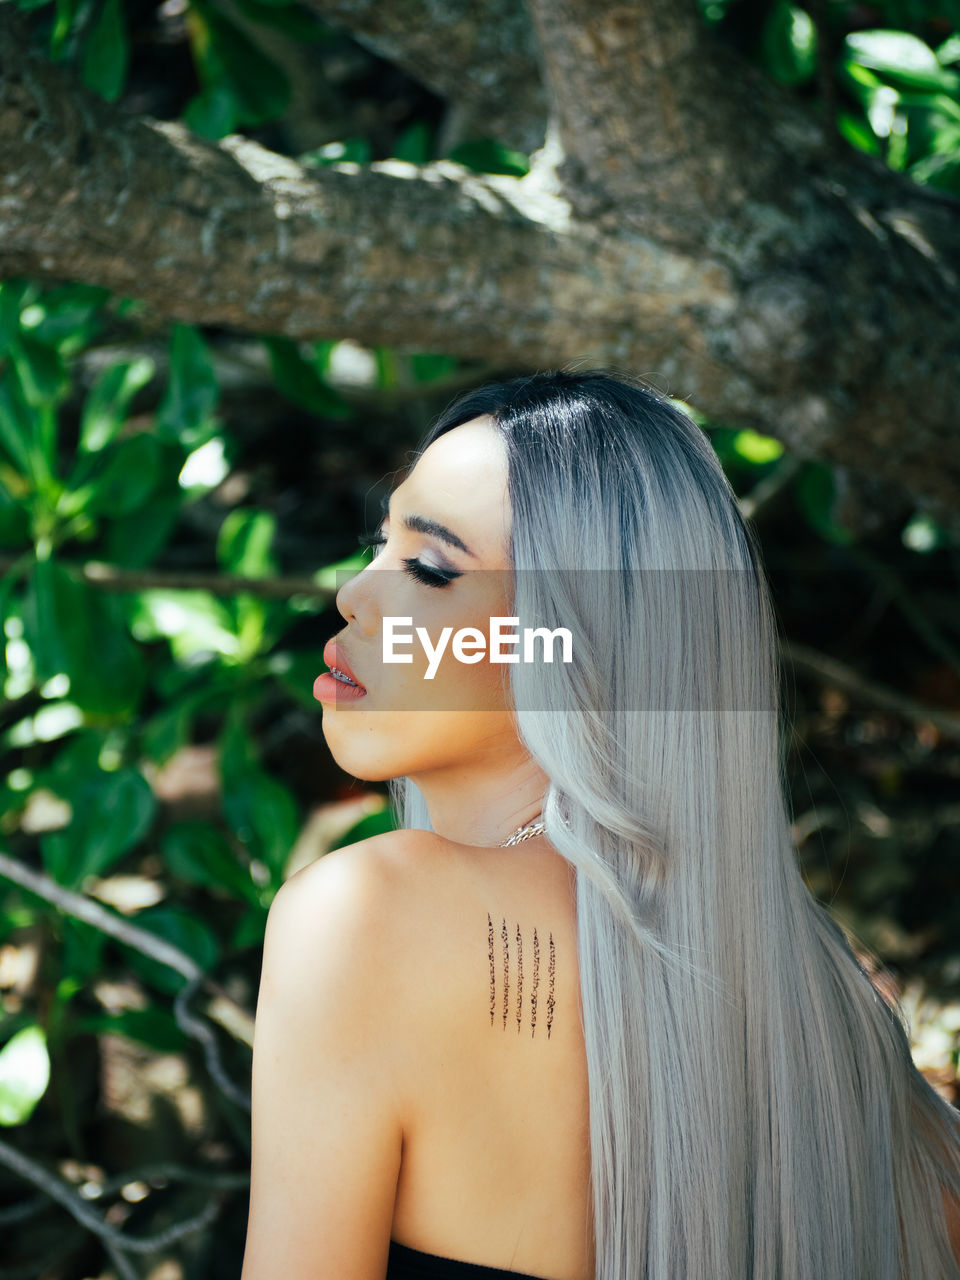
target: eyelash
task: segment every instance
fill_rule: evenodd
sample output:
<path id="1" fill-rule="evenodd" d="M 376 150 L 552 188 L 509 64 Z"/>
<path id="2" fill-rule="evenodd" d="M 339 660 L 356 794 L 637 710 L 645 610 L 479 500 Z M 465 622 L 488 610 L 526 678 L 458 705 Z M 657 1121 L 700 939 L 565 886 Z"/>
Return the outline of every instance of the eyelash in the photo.
<path id="1" fill-rule="evenodd" d="M 427 567 L 414 558 L 404 558 L 403 563 L 408 573 L 416 580 L 426 585 L 439 588 L 447 585 L 454 579 L 462 575 L 457 571 L 441 570 Z M 378 532 L 373 534 L 363 534 L 358 536 L 358 542 L 361 546 L 368 547 L 381 546 L 385 544 L 387 540 L 385 536 Z"/>

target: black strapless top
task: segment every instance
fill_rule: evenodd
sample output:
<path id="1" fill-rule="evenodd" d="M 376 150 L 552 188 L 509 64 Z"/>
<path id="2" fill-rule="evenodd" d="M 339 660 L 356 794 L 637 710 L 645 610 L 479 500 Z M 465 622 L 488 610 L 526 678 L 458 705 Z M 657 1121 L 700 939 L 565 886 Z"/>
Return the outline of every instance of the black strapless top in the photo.
<path id="1" fill-rule="evenodd" d="M 504 1277 L 513 1277 L 517 1280 L 544 1280 L 544 1278 L 518 1272 L 449 1258 L 417 1250 L 391 1239 L 389 1249 L 387 1274 L 384 1280 L 500 1280 Z"/>

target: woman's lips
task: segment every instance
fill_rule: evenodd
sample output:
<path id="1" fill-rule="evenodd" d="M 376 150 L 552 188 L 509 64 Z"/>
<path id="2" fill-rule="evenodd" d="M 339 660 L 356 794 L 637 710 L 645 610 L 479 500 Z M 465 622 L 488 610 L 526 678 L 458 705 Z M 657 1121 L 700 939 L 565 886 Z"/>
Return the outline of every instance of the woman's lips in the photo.
<path id="1" fill-rule="evenodd" d="M 367 690 L 359 681 L 347 661 L 335 638 L 331 638 L 324 647 L 322 656 L 330 671 L 317 677 L 313 687 L 313 696 L 322 702 L 342 702 L 356 700 L 367 696 Z M 346 676 L 355 683 L 347 683 L 331 673 L 334 669 Z"/>

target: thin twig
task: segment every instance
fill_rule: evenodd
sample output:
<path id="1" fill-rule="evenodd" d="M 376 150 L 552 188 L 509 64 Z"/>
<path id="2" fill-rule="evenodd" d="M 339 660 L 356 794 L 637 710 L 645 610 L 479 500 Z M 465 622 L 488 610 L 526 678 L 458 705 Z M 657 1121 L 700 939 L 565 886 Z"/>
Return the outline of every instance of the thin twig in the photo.
<path id="1" fill-rule="evenodd" d="M 335 588 L 322 586 L 311 577 L 279 576 L 252 578 L 230 574 L 164 570 L 128 569 L 98 561 L 78 561 L 62 559 L 57 562 L 89 584 L 107 591 L 126 592 L 150 589 L 177 590 L 201 590 L 219 596 L 231 596 L 243 593 L 266 598 L 287 599 L 297 594 L 324 600 L 333 599 Z M 17 557 L 1 556 L 0 561 L 0 577 L 16 576 L 25 572 L 33 562 L 32 557 Z"/>
<path id="2" fill-rule="evenodd" d="M 221 1064 L 215 1038 L 209 1028 L 186 1010 L 186 1003 L 199 985 L 206 985 L 217 994 L 217 1002 L 225 1002 L 232 1016 L 216 1020 L 236 1038 L 249 1045 L 254 1018 L 206 975 L 197 963 L 183 951 L 148 931 L 126 921 L 87 897 L 65 888 L 44 874 L 34 871 L 7 854 L 0 853 L 0 876 L 10 880 L 56 906 L 65 913 L 113 937 L 135 950 L 180 973 L 187 979 L 188 985 L 175 1002 L 174 1009 L 178 1024 L 186 1035 L 201 1042 L 207 1064 L 216 1083 L 236 1104 L 250 1111 L 249 1096 L 232 1084 Z"/>
<path id="3" fill-rule="evenodd" d="M 0 1138 L 0 1163 L 39 1189 L 69 1212 L 78 1223 L 99 1237 L 121 1271 L 121 1275 L 136 1280 L 136 1273 L 122 1255 L 129 1252 L 144 1254 L 165 1248 L 189 1234 L 209 1225 L 221 1208 L 215 1201 L 211 1201 L 198 1213 L 154 1235 L 146 1237 L 128 1237 L 110 1225 L 94 1210 L 63 1180 Z"/>
<path id="4" fill-rule="evenodd" d="M 850 692 L 866 701 L 888 708 L 914 721 L 928 720 L 945 734 L 960 739 L 960 716 L 925 704 L 880 684 L 864 679 L 846 664 L 804 645 L 792 642 L 781 642 L 780 651 L 796 668 L 807 671 Z"/>

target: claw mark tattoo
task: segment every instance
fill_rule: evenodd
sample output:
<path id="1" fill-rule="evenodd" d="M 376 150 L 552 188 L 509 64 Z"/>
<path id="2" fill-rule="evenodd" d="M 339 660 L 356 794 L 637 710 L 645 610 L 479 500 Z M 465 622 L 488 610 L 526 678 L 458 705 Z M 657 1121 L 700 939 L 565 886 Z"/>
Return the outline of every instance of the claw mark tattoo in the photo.
<path id="1" fill-rule="evenodd" d="M 492 921 L 488 912 L 488 942 L 490 977 L 490 1021 L 492 1026 L 494 1022 L 495 1010 L 495 970 L 494 947 L 494 931 Z"/>
<path id="2" fill-rule="evenodd" d="M 509 984 L 509 939 L 505 919 L 502 923 L 501 935 L 504 949 L 503 972 L 503 1027 L 505 1030 L 508 1014 Z"/>
<path id="3" fill-rule="evenodd" d="M 510 939 L 506 919 L 501 920 L 502 966 L 502 1029 L 506 1028 L 509 1013 L 510 995 Z M 490 1025 L 494 1024 L 497 1001 L 497 969 L 495 951 L 495 930 L 493 921 L 488 911 L 487 920 L 488 927 L 489 997 Z M 540 942 L 538 931 L 533 929 L 533 972 L 529 1001 L 531 1037 L 535 1036 L 540 975 Z M 547 1039 L 551 1036 L 555 1006 L 556 949 L 552 933 L 548 933 L 548 990 L 546 1002 L 547 1014 Z M 516 924 L 515 938 L 517 953 L 516 1014 L 517 1034 L 521 1030 L 524 1002 L 523 961 L 523 941 L 519 923 Z"/>

